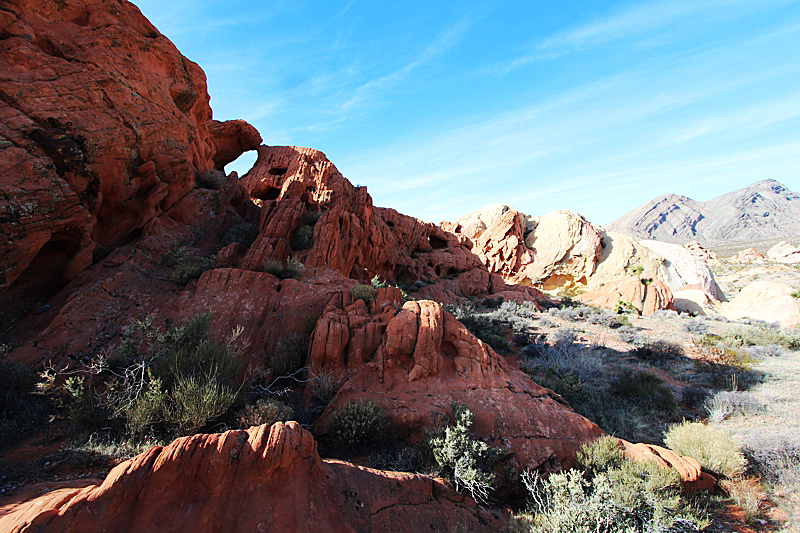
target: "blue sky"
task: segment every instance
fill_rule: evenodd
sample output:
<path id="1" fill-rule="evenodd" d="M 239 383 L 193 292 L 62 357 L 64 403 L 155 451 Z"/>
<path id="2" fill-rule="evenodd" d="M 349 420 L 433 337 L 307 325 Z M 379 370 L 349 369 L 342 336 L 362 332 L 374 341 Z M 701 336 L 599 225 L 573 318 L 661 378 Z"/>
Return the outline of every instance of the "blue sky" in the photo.
<path id="1" fill-rule="evenodd" d="M 530 215 L 568 208 L 599 224 L 606 223 L 660 194 L 671 192 L 704 200 L 765 178 L 777 179 L 793 190 L 800 190 L 800 2 L 775 0 L 689 0 L 634 2 L 567 1 L 563 2 L 498 1 L 464 2 L 286 1 L 282 2 L 195 0 L 140 0 L 133 2 L 186 55 L 206 71 L 215 119 L 243 118 L 258 128 L 266 144 L 308 146 L 321 150 L 353 184 L 367 185 L 375 203 L 432 222 L 451 219 L 490 203 L 509 203 Z M 255 156 L 246 154 L 226 168 L 244 174 L 254 162 Z"/>

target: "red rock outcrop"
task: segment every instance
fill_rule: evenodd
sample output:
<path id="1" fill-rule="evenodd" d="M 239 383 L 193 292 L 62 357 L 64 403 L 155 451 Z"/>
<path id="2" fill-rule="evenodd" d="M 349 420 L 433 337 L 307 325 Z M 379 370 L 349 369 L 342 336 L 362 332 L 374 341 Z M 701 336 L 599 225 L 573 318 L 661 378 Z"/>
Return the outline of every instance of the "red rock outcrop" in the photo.
<path id="1" fill-rule="evenodd" d="M 502 525 L 501 516 L 481 509 L 470 499 L 454 493 L 440 480 L 413 474 L 374 470 L 336 461 L 325 461 L 320 458 L 314 438 L 294 422 L 271 425 L 210 435 L 196 435 L 178 439 L 165 447 L 156 447 L 115 467 L 100 485 L 55 490 L 30 501 L 0 508 L 0 530 L 18 533 L 135 531 L 160 533 L 194 531 L 237 532 L 245 531 L 310 532 L 323 531 L 354 532 L 451 531 L 461 527 L 469 531 L 497 531 Z"/>
<path id="2" fill-rule="evenodd" d="M 227 164 L 235 160 L 245 151 L 256 150 L 262 143 L 261 135 L 253 126 L 241 119 L 236 119 L 223 122 L 212 120 L 206 124 L 210 133 L 215 150 L 213 158 L 216 169 L 222 171 Z"/>
<path id="3" fill-rule="evenodd" d="M 625 458 L 637 461 L 654 461 L 664 468 L 673 468 L 679 473 L 684 486 L 684 490 L 689 492 L 698 491 L 712 491 L 716 483 L 716 479 L 711 475 L 702 471 L 700 463 L 694 458 L 680 455 L 671 450 L 655 445 L 640 443 L 633 444 L 622 439 L 617 439 Z"/>
<path id="4" fill-rule="evenodd" d="M 472 243 L 468 238 L 386 208 L 375 208 L 365 187 L 354 187 L 321 152 L 307 148 L 261 146 L 255 166 L 242 179 L 252 198 L 263 207 L 259 237 L 241 263 L 242 268 L 257 270 L 268 259 L 285 261 L 289 254 L 303 262 L 307 268 L 330 268 L 349 278 L 365 281 L 377 275 L 381 280 L 406 286 L 423 297 L 433 297 L 445 303 L 456 303 L 466 297 L 485 296 L 498 292 L 518 293 L 518 299 L 531 300 L 544 297 L 539 291 L 524 287 L 510 287 L 498 276 L 489 273 L 471 249 Z M 302 226 L 314 223 L 313 239 L 309 249 L 291 251 L 291 238 Z"/>
<path id="5" fill-rule="evenodd" d="M 764 256 L 753 247 L 742 250 L 728 259 L 729 263 L 754 263 L 763 264 L 765 260 Z"/>
<path id="6" fill-rule="evenodd" d="M 576 300 L 589 304 L 612 309 L 621 301 L 631 303 L 640 315 L 649 315 L 660 309 L 674 309 L 674 300 L 673 295 L 668 286 L 662 281 L 655 279 L 646 284 L 637 277 L 626 277 L 606 284 L 599 289 L 581 294 L 576 297 Z"/>
<path id="7" fill-rule="evenodd" d="M 330 370 L 352 376 L 345 383 L 318 423 L 317 430 L 324 434 L 328 418 L 335 409 L 353 398 L 367 398 L 375 401 L 385 408 L 401 438 L 412 440 L 421 438 L 424 428 L 430 427 L 438 413 L 449 413 L 451 401 L 464 402 L 475 414 L 474 433 L 491 444 L 513 451 L 513 463 L 518 470 L 529 468 L 546 472 L 570 466 L 575 452 L 583 442 L 600 436 L 602 432 L 597 426 L 569 409 L 557 395 L 531 381 L 527 375 L 513 368 L 487 345 L 475 337 L 454 317 L 432 301 L 408 301 L 395 316 L 398 294 L 386 289 L 368 306 L 346 294 L 333 298 L 326 308 L 312 338 L 309 360 L 313 372 Z"/>
<path id="8" fill-rule="evenodd" d="M 195 175 L 214 168 L 214 146 L 206 124 L 211 118 L 205 75 L 197 65 L 187 59 L 128 2 L 111 3 L 88 0 L 57 2 L 46 0 L 8 0 L 0 12 L 0 237 L 0 308 L 50 293 L 92 264 L 93 250 L 119 244 L 177 203 L 195 186 Z"/>

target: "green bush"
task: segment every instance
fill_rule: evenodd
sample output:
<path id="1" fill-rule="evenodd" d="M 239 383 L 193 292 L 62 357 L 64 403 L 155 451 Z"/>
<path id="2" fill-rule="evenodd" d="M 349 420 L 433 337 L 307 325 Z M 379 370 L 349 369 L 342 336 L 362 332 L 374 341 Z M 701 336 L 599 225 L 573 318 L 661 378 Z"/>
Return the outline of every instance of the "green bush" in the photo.
<path id="1" fill-rule="evenodd" d="M 386 438 L 386 434 L 389 428 L 389 422 L 382 405 L 369 400 L 355 400 L 347 403 L 336 410 L 333 414 L 328 433 L 331 440 L 338 446 L 357 450 L 365 448 L 377 442 Z"/>
<path id="2" fill-rule="evenodd" d="M 267 425 L 271 425 L 277 422 L 286 422 L 291 418 L 293 411 L 291 407 L 275 399 L 272 398 L 268 399 L 260 399 L 253 405 L 246 405 L 239 414 L 237 418 L 240 429 L 246 429 L 252 426 Z"/>
<path id="3" fill-rule="evenodd" d="M 747 464 L 744 456 L 725 431 L 712 428 L 701 423 L 685 421 L 681 423 L 671 426 L 665 434 L 664 443 L 670 449 L 680 454 L 692 457 L 699 461 L 703 468 L 719 477 L 723 476 L 730 479 L 739 478 L 744 472 Z"/>
<path id="4" fill-rule="evenodd" d="M 259 233 L 257 225 L 248 222 L 245 222 L 232 226 L 223 236 L 221 240 L 222 245 L 224 246 L 234 242 L 238 242 L 248 247 L 252 245 Z"/>
<path id="5" fill-rule="evenodd" d="M 190 435 L 195 433 L 210 421 L 224 414 L 235 402 L 238 393 L 230 387 L 217 381 L 214 377 L 180 376 L 176 381 L 171 393 L 170 403 L 167 409 L 167 422 L 177 428 L 178 434 Z"/>
<path id="6" fill-rule="evenodd" d="M 216 261 L 214 257 L 206 257 L 192 253 L 185 247 L 181 247 L 177 249 L 167 252 L 162 257 L 162 262 L 168 267 L 172 269 L 169 277 L 172 282 L 182 285 L 184 285 L 193 279 L 199 278 L 202 273 L 207 270 L 213 269 Z"/>
<path id="7" fill-rule="evenodd" d="M 377 293 L 377 289 L 371 285 L 359 284 L 351 290 L 351 294 L 354 300 L 360 299 L 367 303 L 371 302 Z"/>
<path id="8" fill-rule="evenodd" d="M 292 249 L 298 251 L 307 249 L 311 247 L 313 242 L 314 225 L 307 224 L 300 227 L 293 236 L 290 241 L 290 245 Z"/>
<path id="9" fill-rule="evenodd" d="M 132 322 L 123 329 L 123 339 L 117 355 L 122 368 L 110 382 L 101 394 L 102 402 L 109 407 L 113 416 L 124 424 L 130 436 L 138 438 L 152 434 L 170 435 L 192 433 L 224 414 L 233 404 L 241 387 L 242 364 L 240 358 L 242 344 L 238 339 L 242 332 L 240 328 L 233 332 L 226 343 L 209 337 L 208 331 L 212 318 L 211 313 L 199 313 L 164 331 L 154 326 L 154 316 Z"/>
<path id="10" fill-rule="evenodd" d="M 474 438 L 470 434 L 469 429 L 475 417 L 465 404 L 453 402 L 451 408 L 456 425 L 446 425 L 430 434 L 428 438 L 428 444 L 436 462 L 443 469 L 443 473 L 453 481 L 457 490 L 467 489 L 475 500 L 485 501 L 491 488 L 494 477 L 494 473 L 488 470 L 487 463 L 497 455 L 498 450 L 490 447 L 485 443 Z"/>
<path id="11" fill-rule="evenodd" d="M 615 305 L 614 312 L 617 314 L 638 314 L 638 310 L 635 307 L 631 302 L 619 300 Z"/>
<path id="12" fill-rule="evenodd" d="M 620 450 L 608 438 L 585 444 L 578 458 L 587 469 L 584 473 L 575 469 L 564 472 L 551 474 L 544 481 L 528 471 L 522 476 L 533 504 L 529 513 L 512 518 L 513 531 L 537 533 L 586 532 L 630 533 L 635 532 L 674 532 L 701 531 L 709 522 L 682 499 L 680 475 L 673 469 L 665 469 L 653 462 L 636 462 L 622 459 Z"/>

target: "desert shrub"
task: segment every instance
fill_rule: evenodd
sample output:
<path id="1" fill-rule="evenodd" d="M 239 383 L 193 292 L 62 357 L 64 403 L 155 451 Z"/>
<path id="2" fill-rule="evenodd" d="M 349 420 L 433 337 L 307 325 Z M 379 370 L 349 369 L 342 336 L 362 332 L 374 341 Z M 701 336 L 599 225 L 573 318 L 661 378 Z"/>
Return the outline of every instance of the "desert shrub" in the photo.
<path id="1" fill-rule="evenodd" d="M 175 426 L 179 434 L 188 435 L 195 433 L 210 421 L 226 413 L 236 400 L 238 392 L 225 384 L 218 381 L 213 376 L 201 377 L 192 375 L 178 377 L 171 391 L 171 398 L 166 410 L 168 423 Z"/>
<path id="2" fill-rule="evenodd" d="M 424 443 L 418 443 L 414 445 L 403 444 L 384 449 L 370 455 L 369 460 L 369 465 L 376 469 L 402 472 L 425 473 L 432 460 L 430 457 L 430 451 Z"/>
<path id="3" fill-rule="evenodd" d="M 285 264 L 275 259 L 269 259 L 264 262 L 262 266 L 262 271 L 267 272 L 281 279 L 289 279 L 301 274 L 305 271 L 305 267 L 302 262 L 294 258 L 289 258 Z"/>
<path id="4" fill-rule="evenodd" d="M 622 465 L 624 458 L 617 439 L 613 437 L 604 436 L 596 440 L 589 442 L 583 444 L 576 455 L 576 466 L 591 476 L 604 472 L 612 468 L 618 468 Z"/>
<path id="5" fill-rule="evenodd" d="M 639 344 L 641 340 L 636 329 L 632 327 L 628 326 L 622 326 L 617 329 L 617 333 L 619 340 L 626 343 L 635 345 Z"/>
<path id="6" fill-rule="evenodd" d="M 474 420 L 474 414 L 463 403 L 451 402 L 451 408 L 455 422 L 454 426 L 447 424 L 430 434 L 427 441 L 436 462 L 455 485 L 457 491 L 464 489 L 468 490 L 474 499 L 480 501 L 485 501 L 494 478 L 494 474 L 487 469 L 487 463 L 492 460 L 497 453 L 496 449 L 490 447 L 485 443 L 472 437 L 469 430 Z"/>
<path id="7" fill-rule="evenodd" d="M 769 344 L 762 346 L 749 346 L 744 349 L 746 354 L 753 359 L 762 359 L 768 357 L 778 357 L 784 355 L 784 348 L 776 344 Z"/>
<path id="8" fill-rule="evenodd" d="M 728 345 L 737 347 L 746 346 L 755 346 L 778 345 L 791 350 L 795 350 L 800 349 L 800 335 L 796 332 L 782 332 L 779 328 L 771 327 L 766 324 L 760 324 L 754 327 L 741 327 L 724 332 L 721 336 L 723 341 Z"/>
<path id="9" fill-rule="evenodd" d="M 178 264 L 174 269 L 170 275 L 170 280 L 180 285 L 184 285 L 194 279 L 198 279 L 202 273 L 208 270 L 213 269 L 216 261 L 214 258 L 207 257 L 195 256 L 189 261 Z"/>
<path id="10" fill-rule="evenodd" d="M 611 327 L 613 328 L 617 328 L 626 326 L 633 327 L 627 314 L 616 314 L 616 324 Z"/>
<path id="11" fill-rule="evenodd" d="M 360 299 L 367 303 L 371 302 L 375 296 L 377 292 L 376 288 L 371 285 L 359 284 L 351 290 L 351 294 L 354 300 L 358 300 Z"/>
<path id="12" fill-rule="evenodd" d="M 682 329 L 690 333 L 697 334 L 708 334 L 708 325 L 701 319 L 691 319 L 686 321 L 682 325 Z"/>
<path id="13" fill-rule="evenodd" d="M 248 247 L 250 247 L 258 236 L 258 226 L 248 222 L 243 222 L 233 226 L 229 229 L 226 232 L 221 239 L 221 244 L 224 246 L 234 242 L 238 242 Z"/>
<path id="14" fill-rule="evenodd" d="M 580 316 L 574 309 L 569 307 L 566 307 L 562 309 L 555 309 L 552 315 L 562 320 L 573 322 L 579 320 Z"/>
<path id="15" fill-rule="evenodd" d="M 388 286 L 387 282 L 385 281 L 381 281 L 378 275 L 375 275 L 371 280 L 370 282 L 371 286 L 377 289 L 378 288 L 383 288 Z"/>
<path id="16" fill-rule="evenodd" d="M 615 305 L 614 312 L 617 314 L 638 314 L 638 311 L 632 303 L 627 301 L 619 300 Z"/>
<path id="17" fill-rule="evenodd" d="M 239 413 L 237 419 L 240 428 L 246 429 L 252 426 L 267 425 L 271 425 L 278 421 L 285 422 L 291 418 L 293 411 L 291 407 L 273 398 L 257 400 L 255 404 L 246 405 Z"/>
<path id="18" fill-rule="evenodd" d="M 452 313 L 475 337 L 490 345 L 493 349 L 499 353 L 507 353 L 510 349 L 510 345 L 503 336 L 504 332 L 501 320 L 494 318 L 488 314 L 477 314 L 472 307 L 451 307 L 449 306 L 445 308 Z"/>
<path id="19" fill-rule="evenodd" d="M 763 413 L 767 410 L 767 405 L 757 397 L 752 394 L 741 391 L 721 391 L 706 400 L 705 405 L 706 411 L 711 422 L 718 423 L 734 415 L 751 415 Z"/>
<path id="20" fill-rule="evenodd" d="M 734 479 L 739 477 L 744 473 L 747 462 L 744 456 L 731 439 L 730 435 L 722 430 L 712 428 L 701 423 L 685 421 L 671 426 L 664 436 L 664 443 L 670 449 L 682 455 L 693 457 L 700 462 L 703 468 L 719 477 Z"/>
<path id="21" fill-rule="evenodd" d="M 539 320 L 538 324 L 543 328 L 552 328 L 557 326 L 557 324 L 551 320 L 545 317 Z"/>
<path id="22" fill-rule="evenodd" d="M 33 434 L 45 425 L 53 407 L 47 398 L 37 393 L 38 376 L 26 365 L 8 360 L 6 356 L 9 350 L 6 345 L 0 345 L 0 451 Z"/>
<path id="23" fill-rule="evenodd" d="M 562 379 L 571 373 L 582 382 L 602 373 L 603 361 L 602 355 L 598 352 L 582 345 L 575 343 L 575 333 L 568 329 L 559 329 L 553 336 L 554 342 L 548 345 L 540 336 L 519 352 L 523 357 L 523 369 L 534 376 L 538 373 L 553 373 L 550 377 Z"/>
<path id="24" fill-rule="evenodd" d="M 515 333 L 512 337 L 512 343 L 517 346 L 521 347 L 526 346 L 530 343 L 530 339 L 528 335 L 523 333 Z"/>
<path id="25" fill-rule="evenodd" d="M 517 531 L 544 533 L 578 532 L 585 533 L 595 532 L 622 533 L 659 531 L 680 533 L 703 530 L 708 523 L 706 518 L 682 499 L 680 477 L 675 470 L 662 468 L 652 461 L 638 462 L 623 460 L 618 450 L 614 450 L 610 439 L 602 439 L 584 446 L 582 453 L 587 469 L 584 473 L 575 469 L 550 475 L 544 480 L 529 472 L 523 473 L 523 481 L 529 492 L 532 503 L 529 514 L 514 517 L 512 527 Z"/>
<path id="26" fill-rule="evenodd" d="M 123 328 L 123 339 L 117 354 L 122 369 L 110 380 L 102 394 L 102 402 L 110 409 L 112 417 L 124 423 L 130 436 L 139 438 L 149 434 L 173 434 L 194 432 L 225 413 L 232 405 L 240 388 L 241 361 L 239 357 L 244 345 L 238 340 L 243 330 L 236 329 L 225 343 L 207 336 L 212 317 L 211 313 L 199 313 L 164 331 L 154 326 L 154 316 L 131 322 Z"/>
<path id="27" fill-rule="evenodd" d="M 676 311 L 668 309 L 660 309 L 652 312 L 651 318 L 677 318 L 678 314 Z"/>
<path id="28" fill-rule="evenodd" d="M 778 434 L 768 434 L 751 437 L 744 445 L 743 450 L 753 474 L 758 476 L 773 487 L 796 487 L 800 482 L 800 438 L 795 435 L 789 437 Z"/>
<path id="29" fill-rule="evenodd" d="M 757 479 L 751 478 L 745 478 L 734 480 L 722 480 L 720 484 L 722 488 L 726 491 L 738 506 L 742 509 L 744 516 L 746 522 L 752 524 L 762 513 L 762 505 L 766 498 L 761 484 Z"/>
<path id="30" fill-rule="evenodd" d="M 609 385 L 609 390 L 611 394 L 628 400 L 652 411 L 657 411 L 669 416 L 677 413 L 677 404 L 672 391 L 658 375 L 642 370 L 635 372 L 628 368 L 623 368 L 619 374 Z"/>
<path id="31" fill-rule="evenodd" d="M 309 394 L 313 405 L 322 407 L 326 406 L 333 400 L 341 386 L 347 378 L 343 372 L 327 369 L 313 370 L 310 377 L 308 387 L 310 387 Z"/>
<path id="32" fill-rule="evenodd" d="M 389 422 L 382 405 L 369 400 L 355 400 L 347 403 L 337 409 L 333 414 L 329 428 L 328 435 L 335 444 L 341 447 L 347 447 L 351 449 L 362 449 L 385 438 L 389 427 Z"/>
<path id="33" fill-rule="evenodd" d="M 599 310 L 587 315 L 586 319 L 589 323 L 610 328 L 617 328 L 623 326 L 618 320 L 617 316 L 610 312 Z"/>
<path id="34" fill-rule="evenodd" d="M 307 224 L 299 227 L 290 240 L 290 245 L 292 249 L 297 251 L 309 249 L 313 243 L 314 225 Z"/>
<path id="35" fill-rule="evenodd" d="M 274 378 L 293 375 L 305 366 L 308 350 L 308 336 L 293 332 L 287 335 L 284 339 L 276 344 L 275 350 L 270 360 L 270 374 Z"/>
<path id="36" fill-rule="evenodd" d="M 709 396 L 708 390 L 692 386 L 685 386 L 681 388 L 680 401 L 688 407 L 699 407 L 705 403 Z"/>

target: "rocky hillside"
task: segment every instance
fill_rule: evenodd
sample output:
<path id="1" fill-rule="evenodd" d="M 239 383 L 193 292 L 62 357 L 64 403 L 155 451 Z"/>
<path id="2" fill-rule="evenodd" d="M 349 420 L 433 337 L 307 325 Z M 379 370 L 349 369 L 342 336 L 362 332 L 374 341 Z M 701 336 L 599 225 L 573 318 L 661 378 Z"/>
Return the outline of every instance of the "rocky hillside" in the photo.
<path id="1" fill-rule="evenodd" d="M 695 240 L 707 245 L 760 240 L 800 234 L 800 196 L 775 180 L 761 180 L 747 187 L 718 196 L 706 202 L 699 202 L 687 197 L 670 194 L 657 197 L 606 225 L 605 230 L 626 234 L 639 239 L 647 239 L 682 244 Z"/>

